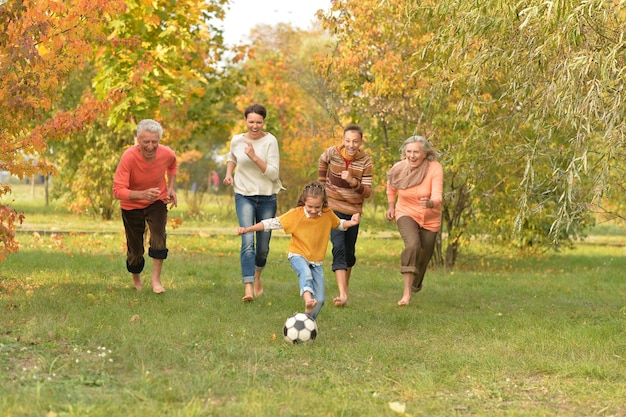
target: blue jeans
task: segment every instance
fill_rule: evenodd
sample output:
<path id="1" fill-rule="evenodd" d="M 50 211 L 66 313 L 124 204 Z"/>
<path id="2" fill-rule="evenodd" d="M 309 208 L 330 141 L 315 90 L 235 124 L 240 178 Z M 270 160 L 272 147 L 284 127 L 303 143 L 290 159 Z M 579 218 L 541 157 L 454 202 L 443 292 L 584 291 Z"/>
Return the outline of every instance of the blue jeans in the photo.
<path id="1" fill-rule="evenodd" d="M 316 319 L 325 301 L 325 297 L 324 274 L 322 265 L 318 265 L 312 264 L 302 256 L 298 255 L 292 255 L 289 259 L 292 268 L 297 274 L 299 279 L 300 295 L 307 291 L 311 292 L 313 298 L 317 300 L 317 304 L 310 315 L 315 319 Z"/>
<path id="2" fill-rule="evenodd" d="M 240 260 L 242 272 L 242 283 L 253 283 L 255 270 L 261 270 L 265 267 L 269 250 L 269 245 L 271 237 L 271 231 L 266 232 L 256 232 L 256 245 L 255 242 L 255 233 L 247 233 L 242 235 L 242 241 L 240 255 Z M 239 194 L 235 194 L 235 200 L 236 210 L 240 227 L 249 227 L 257 223 L 262 220 L 275 217 L 277 209 L 277 200 L 276 195 L 262 196 L 246 196 Z"/>

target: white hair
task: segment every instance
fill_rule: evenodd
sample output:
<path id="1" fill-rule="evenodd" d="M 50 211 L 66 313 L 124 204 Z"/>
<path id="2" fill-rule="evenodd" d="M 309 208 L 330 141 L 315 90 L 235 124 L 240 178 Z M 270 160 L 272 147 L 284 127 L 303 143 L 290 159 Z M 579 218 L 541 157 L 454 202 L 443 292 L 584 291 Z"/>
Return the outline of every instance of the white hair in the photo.
<path id="1" fill-rule="evenodd" d="M 160 123 L 152 119 L 144 119 L 138 123 L 136 131 L 136 136 L 139 136 L 141 132 L 146 131 L 156 133 L 158 133 L 159 139 L 161 139 L 163 135 L 163 129 Z"/>

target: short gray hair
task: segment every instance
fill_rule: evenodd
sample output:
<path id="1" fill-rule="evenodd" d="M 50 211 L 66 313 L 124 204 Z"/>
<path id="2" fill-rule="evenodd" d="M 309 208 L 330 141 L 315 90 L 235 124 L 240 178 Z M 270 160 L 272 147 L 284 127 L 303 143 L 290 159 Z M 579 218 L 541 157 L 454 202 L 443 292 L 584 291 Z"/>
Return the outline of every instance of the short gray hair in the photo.
<path id="1" fill-rule="evenodd" d="M 144 119 L 139 122 L 137 126 L 136 133 L 137 138 L 143 131 L 153 132 L 154 133 L 158 133 L 159 139 L 161 139 L 163 135 L 163 129 L 160 123 L 152 119 Z"/>
<path id="2" fill-rule="evenodd" d="M 424 137 L 419 135 L 415 135 L 406 139 L 401 146 L 400 151 L 401 159 L 405 159 L 405 150 L 407 145 L 411 143 L 422 143 L 422 150 L 427 153 L 427 159 L 431 161 L 437 159 L 437 154 L 435 150 L 431 145 L 428 140 Z"/>

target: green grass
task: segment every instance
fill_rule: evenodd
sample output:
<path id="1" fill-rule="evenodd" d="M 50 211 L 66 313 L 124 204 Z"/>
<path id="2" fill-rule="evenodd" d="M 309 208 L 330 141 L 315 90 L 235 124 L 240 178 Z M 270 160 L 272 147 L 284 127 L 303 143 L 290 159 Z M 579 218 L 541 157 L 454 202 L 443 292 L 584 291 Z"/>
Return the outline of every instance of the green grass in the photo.
<path id="1" fill-rule="evenodd" d="M 124 240 L 120 225 L 111 225 L 113 233 L 20 233 L 21 250 L 0 264 L 0 416 L 545 416 L 626 416 L 626 282 L 623 277 L 626 261 L 624 246 L 579 245 L 575 250 L 534 258 L 478 253 L 478 247 L 462 256 L 455 271 L 432 270 L 427 273 L 424 289 L 406 309 L 395 306 L 402 290 L 398 264 L 401 241 L 363 235 L 358 244 L 359 261 L 352 278 L 350 304 L 345 310 L 326 304 L 318 319 L 320 333 L 315 343 L 291 346 L 281 339 L 282 322 L 293 312 L 303 310 L 296 279 L 286 259 L 287 239 L 276 233 L 264 277 L 265 294 L 252 304 L 243 304 L 238 259 L 239 239 L 226 221 L 224 231 L 172 234 L 169 239 L 170 256 L 164 263 L 163 283 L 168 291 L 162 296 L 134 291 L 124 265 Z M 60 213 L 61 226 L 75 220 L 79 230 L 91 229 L 94 222 Z M 328 299 L 337 294 L 329 262 L 325 266 Z"/>

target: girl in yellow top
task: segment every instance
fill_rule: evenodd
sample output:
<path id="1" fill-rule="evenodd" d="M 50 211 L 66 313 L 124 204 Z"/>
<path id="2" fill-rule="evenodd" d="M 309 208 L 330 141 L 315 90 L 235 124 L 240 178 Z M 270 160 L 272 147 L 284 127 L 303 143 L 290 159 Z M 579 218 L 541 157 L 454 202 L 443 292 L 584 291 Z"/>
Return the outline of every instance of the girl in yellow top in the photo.
<path id="1" fill-rule="evenodd" d="M 389 221 L 395 219 L 399 231 L 405 246 L 401 256 L 401 270 L 404 280 L 404 289 L 402 298 L 398 302 L 399 307 L 410 304 L 412 293 L 421 291 L 424 275 L 434 250 L 437 234 L 441 226 L 441 213 L 443 189 L 443 170 L 441 165 L 436 159 L 436 152 L 423 136 L 412 136 L 405 140 L 401 149 L 401 161 L 396 163 L 387 174 L 387 190 L 388 208 L 386 216 Z"/>
<path id="2" fill-rule="evenodd" d="M 331 230 L 335 229 L 344 231 L 348 228 L 360 224 L 360 213 L 353 214 L 350 220 L 339 219 L 329 207 L 324 187 L 318 182 L 312 182 L 305 186 L 296 207 L 279 217 L 263 220 L 252 226 L 238 228 L 238 235 L 253 232 L 273 230 L 282 228 L 287 234 L 291 234 L 288 250 L 288 258 L 292 267 L 299 277 L 300 294 L 305 302 L 305 313 L 316 319 L 325 301 L 324 274 L 322 264 L 326 254 Z"/>

